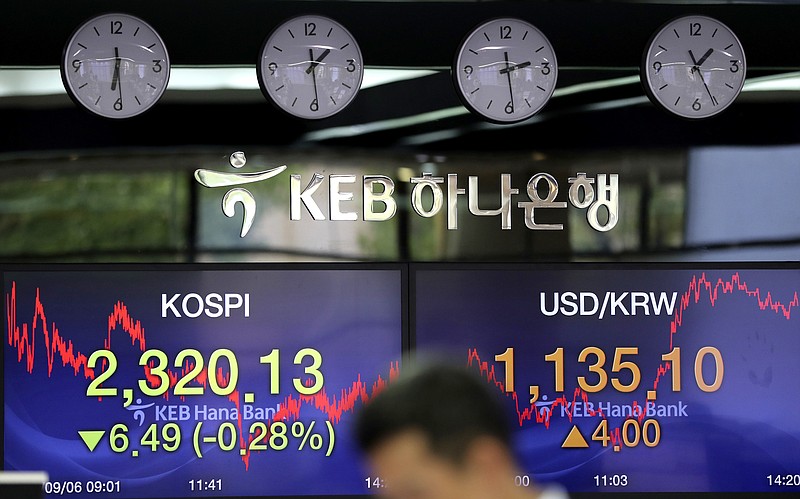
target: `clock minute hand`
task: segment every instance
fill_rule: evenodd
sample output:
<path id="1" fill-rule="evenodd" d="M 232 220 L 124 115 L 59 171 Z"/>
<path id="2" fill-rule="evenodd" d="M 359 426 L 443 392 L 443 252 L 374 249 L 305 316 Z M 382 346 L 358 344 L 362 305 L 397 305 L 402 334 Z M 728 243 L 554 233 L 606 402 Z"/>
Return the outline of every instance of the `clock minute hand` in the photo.
<path id="1" fill-rule="evenodd" d="M 115 47 L 115 65 L 112 77 L 111 88 L 112 91 L 116 90 L 119 81 L 120 65 L 120 59 L 119 54 L 118 47 Z"/>
<path id="2" fill-rule="evenodd" d="M 511 110 L 512 114 L 514 109 L 513 102 L 513 90 L 511 80 L 511 67 L 509 63 L 508 54 L 507 52 L 504 52 L 504 56 L 506 65 L 506 73 L 508 81 L 509 91 L 510 97 Z M 502 69 L 501 72 L 502 74 Z"/>
<path id="3" fill-rule="evenodd" d="M 313 56 L 313 49 L 309 48 L 309 58 L 312 60 L 311 65 L 307 71 L 308 74 L 309 72 L 312 76 L 313 85 L 314 89 L 314 94 L 315 98 L 314 100 L 318 102 L 318 93 L 316 81 L 316 74 L 313 70 L 314 59 Z"/>
<path id="4" fill-rule="evenodd" d="M 696 60 L 693 54 L 691 48 L 688 52 L 691 58 L 693 65 L 691 69 L 691 71 L 692 73 L 698 69 L 697 61 Z"/>

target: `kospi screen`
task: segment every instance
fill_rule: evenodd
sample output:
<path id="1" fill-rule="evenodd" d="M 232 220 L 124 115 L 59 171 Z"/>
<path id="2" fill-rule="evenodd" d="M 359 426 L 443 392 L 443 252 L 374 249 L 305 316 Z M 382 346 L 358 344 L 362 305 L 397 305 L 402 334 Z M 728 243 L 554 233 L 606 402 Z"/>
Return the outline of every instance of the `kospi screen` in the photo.
<path id="1" fill-rule="evenodd" d="M 50 496 L 121 498 L 362 495 L 368 492 L 350 430 L 354 412 L 398 373 L 405 325 L 404 269 L 398 266 L 362 265 L 281 266 L 275 267 L 104 267 L 6 268 L 3 274 L 5 334 L 4 367 L 4 469 L 9 470 L 44 470 L 50 476 L 44 490 Z"/>
<path id="2" fill-rule="evenodd" d="M 519 486 L 537 482 L 559 482 L 571 492 L 800 492 L 800 307 L 800 265 L 786 265 L 585 265 L 544 266 L 528 265 L 414 265 L 411 272 L 413 325 L 411 334 L 418 353 L 448 355 L 476 370 L 493 389 L 504 395 L 524 473 L 516 478 Z"/>

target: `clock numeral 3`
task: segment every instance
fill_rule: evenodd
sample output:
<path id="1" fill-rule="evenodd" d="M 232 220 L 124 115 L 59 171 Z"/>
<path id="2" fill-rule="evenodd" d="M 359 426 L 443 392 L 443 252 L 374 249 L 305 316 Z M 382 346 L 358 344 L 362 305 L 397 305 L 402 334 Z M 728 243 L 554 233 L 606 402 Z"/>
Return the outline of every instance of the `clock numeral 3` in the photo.
<path id="1" fill-rule="evenodd" d="M 730 68 L 730 72 L 735 73 L 739 71 L 739 61 L 737 60 L 730 60 L 731 65 Z"/>

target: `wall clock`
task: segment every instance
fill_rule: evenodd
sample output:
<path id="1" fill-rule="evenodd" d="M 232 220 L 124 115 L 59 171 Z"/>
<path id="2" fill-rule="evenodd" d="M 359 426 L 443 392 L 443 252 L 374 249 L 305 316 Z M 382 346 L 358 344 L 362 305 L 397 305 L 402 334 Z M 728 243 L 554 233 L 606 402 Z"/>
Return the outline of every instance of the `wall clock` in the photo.
<path id="1" fill-rule="evenodd" d="M 718 114 L 729 106 L 741 92 L 745 78 L 746 70 L 745 56 L 742 45 L 732 30 L 718 20 L 706 16 L 692 15 L 679 18 L 667 23 L 654 34 L 646 50 L 641 67 L 642 79 L 648 97 L 658 106 L 681 117 L 692 119 L 705 118 Z"/>
<path id="2" fill-rule="evenodd" d="M 452 73 L 459 97 L 467 108 L 488 121 L 499 123 L 515 123 L 529 118 L 542 109 L 551 97 L 556 85 L 558 67 L 553 47 L 541 31 L 526 21 L 512 18 L 493 19 L 478 26 L 467 35 L 458 50 L 452 68 Z"/>
<path id="3" fill-rule="evenodd" d="M 131 15 L 120 13 L 110 13 L 91 18 L 75 30 L 65 46 L 60 66 L 62 79 L 68 94 L 78 105 L 98 115 L 110 118 L 129 118 L 150 109 L 162 96 L 167 86 L 170 73 L 170 61 L 164 42 L 156 31 L 144 21 Z"/>
<path id="4" fill-rule="evenodd" d="M 307 119 L 319 119 L 329 117 L 343 110 L 352 102 L 359 90 L 363 79 L 363 62 L 359 45 L 351 33 L 339 23 L 327 17 L 312 15 L 304 15 L 289 20 L 274 29 L 263 44 L 257 66 L 258 79 L 263 93 L 280 109 L 296 117 Z"/>

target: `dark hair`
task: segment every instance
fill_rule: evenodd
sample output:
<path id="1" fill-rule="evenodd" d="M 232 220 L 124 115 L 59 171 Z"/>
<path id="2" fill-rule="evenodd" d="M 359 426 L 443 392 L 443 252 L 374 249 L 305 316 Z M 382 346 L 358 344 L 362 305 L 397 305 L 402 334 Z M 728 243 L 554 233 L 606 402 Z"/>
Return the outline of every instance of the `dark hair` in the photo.
<path id="1" fill-rule="evenodd" d="M 491 390 L 488 382 L 479 377 L 476 371 L 440 362 L 406 370 L 363 407 L 357 416 L 356 427 L 356 440 L 362 451 L 369 452 L 388 439 L 408 430 L 419 430 L 427 438 L 433 452 L 458 464 L 469 446 L 478 437 L 487 436 L 495 438 L 510 448 L 510 430 L 507 418 L 499 401 L 499 394 Z"/>

